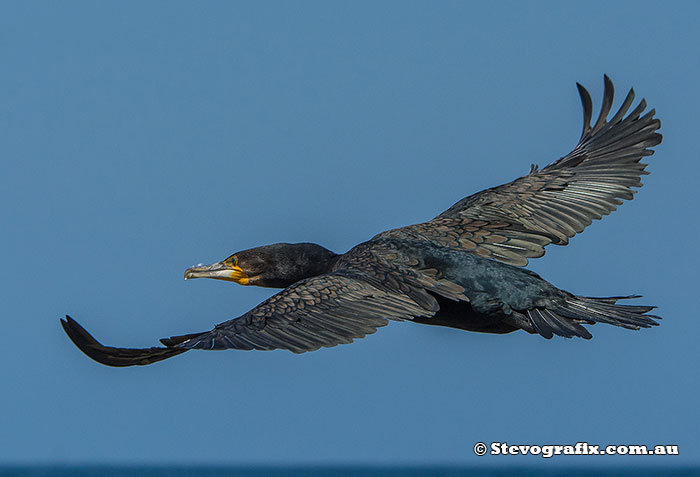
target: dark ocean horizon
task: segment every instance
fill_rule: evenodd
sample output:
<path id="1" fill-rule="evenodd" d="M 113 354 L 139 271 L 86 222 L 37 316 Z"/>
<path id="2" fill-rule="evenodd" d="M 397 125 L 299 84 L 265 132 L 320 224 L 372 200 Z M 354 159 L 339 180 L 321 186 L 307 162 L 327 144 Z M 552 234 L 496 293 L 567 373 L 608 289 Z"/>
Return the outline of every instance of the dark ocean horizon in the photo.
<path id="1" fill-rule="evenodd" d="M 557 476 L 564 475 L 573 477 L 591 475 L 604 476 L 642 476 L 677 475 L 700 476 L 700 468 L 691 466 L 681 467 L 665 467 L 661 466 L 643 467 L 625 467 L 621 466 L 599 467 L 570 467 L 555 465 L 549 468 L 541 466 L 522 467 L 517 465 L 497 468 L 489 467 L 429 466 L 256 466 L 157 466 L 99 465 L 52 465 L 36 466 L 19 465 L 15 466 L 0 466 L 0 477 L 67 477 L 71 476 L 92 477 L 119 477 L 126 476 L 149 477 L 310 477 L 358 477 L 363 476 L 416 477 L 420 476 L 435 477 L 480 476 L 498 477 L 510 475 L 534 476 Z"/>

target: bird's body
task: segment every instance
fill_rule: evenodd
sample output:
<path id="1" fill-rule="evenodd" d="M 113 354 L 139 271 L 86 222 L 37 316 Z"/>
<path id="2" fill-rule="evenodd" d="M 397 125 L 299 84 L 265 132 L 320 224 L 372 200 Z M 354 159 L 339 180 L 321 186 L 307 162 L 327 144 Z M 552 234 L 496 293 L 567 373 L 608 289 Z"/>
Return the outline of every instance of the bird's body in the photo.
<path id="1" fill-rule="evenodd" d="M 166 346 L 142 349 L 104 347 L 71 318 L 63 322 L 64 329 L 80 349 L 96 361 L 113 366 L 146 365 L 194 349 L 285 349 L 299 353 L 349 342 L 372 333 L 392 320 L 443 326 L 478 332 L 507 333 L 520 329 L 540 336 L 592 337 L 583 324 L 606 323 L 631 329 L 656 325 L 655 317 L 647 314 L 653 307 L 617 304 L 618 300 L 631 297 L 586 298 L 559 289 L 535 273 L 523 268 L 530 258 L 541 257 L 547 244 L 566 245 L 571 237 L 621 204 L 621 199 L 631 199 L 646 165 L 639 160 L 653 153 L 650 148 L 661 141 L 653 110 L 643 116 L 644 100 L 626 117 L 635 95 L 631 90 L 613 119 L 607 120 L 613 97 L 612 83 L 606 76 L 603 106 L 599 119 L 591 126 L 592 108 L 589 94 L 579 85 L 584 108 L 584 130 L 578 146 L 571 153 L 540 170 L 534 165 L 528 174 L 508 184 L 489 189 L 463 199 L 431 221 L 384 232 L 340 255 L 314 244 L 276 244 L 238 252 L 220 263 L 187 269 L 185 278 L 209 277 L 245 284 L 285 289 L 238 318 L 219 324 L 213 330 L 160 340 Z"/>

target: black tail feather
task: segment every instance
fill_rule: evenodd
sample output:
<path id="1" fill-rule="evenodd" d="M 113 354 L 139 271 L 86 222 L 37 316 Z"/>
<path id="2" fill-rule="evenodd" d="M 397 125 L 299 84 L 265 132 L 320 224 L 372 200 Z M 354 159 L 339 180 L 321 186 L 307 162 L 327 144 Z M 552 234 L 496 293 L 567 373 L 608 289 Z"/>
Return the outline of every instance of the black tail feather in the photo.
<path id="1" fill-rule="evenodd" d="M 555 334 L 562 337 L 570 338 L 575 336 L 587 339 L 592 338 L 592 335 L 582 326 L 575 321 L 554 312 L 554 311 L 543 308 L 536 308 L 525 312 L 534 325 L 537 332 L 546 339 L 551 339 Z"/>
<path id="2" fill-rule="evenodd" d="M 662 319 L 658 316 L 646 314 L 657 307 L 642 305 L 623 305 L 617 304 L 617 300 L 640 298 L 639 296 L 593 297 L 572 296 L 566 300 L 564 305 L 552 310 L 547 308 L 535 308 L 526 312 L 527 315 L 537 332 L 542 336 L 549 339 L 556 335 L 570 338 L 576 336 L 589 339 L 593 336 L 580 323 L 588 324 L 603 323 L 635 330 L 659 325 L 655 320 Z"/>

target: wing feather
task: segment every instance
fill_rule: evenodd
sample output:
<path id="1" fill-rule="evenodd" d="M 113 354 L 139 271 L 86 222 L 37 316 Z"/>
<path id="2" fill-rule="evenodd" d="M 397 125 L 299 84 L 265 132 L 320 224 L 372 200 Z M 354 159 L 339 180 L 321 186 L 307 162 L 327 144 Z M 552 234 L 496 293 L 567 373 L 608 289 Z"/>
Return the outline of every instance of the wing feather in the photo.
<path id="1" fill-rule="evenodd" d="M 79 324 L 68 315 L 65 320 L 61 320 L 61 324 L 64 330 L 74 344 L 85 354 L 92 359 L 104 365 L 116 367 L 122 367 L 138 365 L 146 365 L 172 357 L 181 354 L 188 350 L 184 349 L 165 347 L 137 348 L 117 348 L 102 345 Z"/>
<path id="2" fill-rule="evenodd" d="M 595 220 L 611 213 L 625 200 L 631 200 L 636 192 L 633 188 L 642 187 L 641 176 L 648 174 L 640 160 L 654 152 L 651 148 L 661 143 L 662 137 L 657 131 L 660 127 L 660 121 L 654 118 L 655 110 L 651 110 L 642 116 L 647 104 L 644 99 L 627 115 L 636 95 L 631 89 L 617 112 L 608 120 L 614 97 L 614 86 L 606 74 L 604 78 L 604 94 L 600 113 L 592 127 L 593 110 L 590 94 L 582 85 L 576 83 L 583 107 L 583 127 L 580 141 L 572 152 L 540 170 L 533 165 L 528 174 L 507 184 L 485 190 L 461 200 L 431 221 L 384 232 L 376 237 L 418 238 L 443 246 L 463 250 L 510 264 L 522 266 L 527 264 L 528 259 L 544 255 L 544 247 L 551 243 L 565 246 L 572 237 L 581 232 Z M 538 322 L 546 324 L 548 317 L 537 315 Z"/>
<path id="3" fill-rule="evenodd" d="M 190 338 L 176 345 L 180 349 L 286 349 L 296 353 L 311 351 L 324 347 L 330 347 L 372 334 L 391 320 L 403 320 L 431 316 L 435 311 L 423 308 L 409 297 L 399 293 L 380 289 L 365 281 L 336 272 L 300 281 L 267 300 L 241 317 L 217 325 L 213 330 Z"/>

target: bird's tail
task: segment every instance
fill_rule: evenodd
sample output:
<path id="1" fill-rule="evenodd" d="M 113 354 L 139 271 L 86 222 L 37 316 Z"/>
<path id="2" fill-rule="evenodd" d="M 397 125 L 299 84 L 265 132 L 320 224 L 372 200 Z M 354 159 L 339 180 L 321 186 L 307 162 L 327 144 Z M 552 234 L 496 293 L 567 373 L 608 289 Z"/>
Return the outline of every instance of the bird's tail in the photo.
<path id="1" fill-rule="evenodd" d="M 587 324 L 604 323 L 635 330 L 657 326 L 657 320 L 662 317 L 646 314 L 657 307 L 645 305 L 633 305 L 617 304 L 619 300 L 638 298 L 641 296 L 589 297 L 568 295 L 563 304 L 554 309 L 542 308 L 536 308 L 527 311 L 527 315 L 537 332 L 545 338 L 550 338 L 555 334 L 560 336 L 569 337 L 577 336 L 588 339 L 593 336 L 580 324 Z"/>

